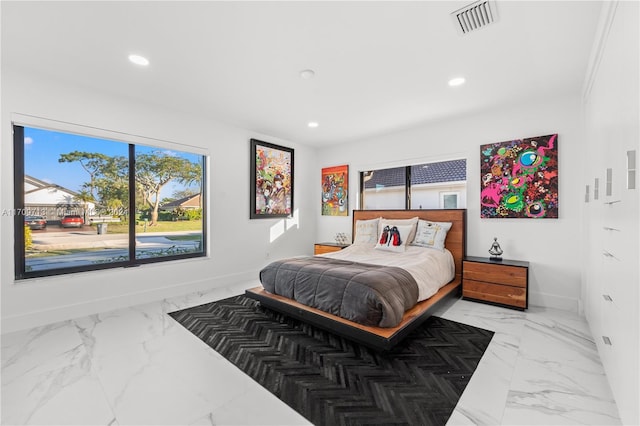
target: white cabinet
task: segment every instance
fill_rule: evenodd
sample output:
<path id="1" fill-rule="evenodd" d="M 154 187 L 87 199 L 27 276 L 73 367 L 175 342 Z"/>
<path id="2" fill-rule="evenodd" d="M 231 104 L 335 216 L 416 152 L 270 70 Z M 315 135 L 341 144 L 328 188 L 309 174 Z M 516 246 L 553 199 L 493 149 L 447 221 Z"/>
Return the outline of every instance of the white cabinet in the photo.
<path id="1" fill-rule="evenodd" d="M 586 134 L 584 184 L 591 187 L 589 200 L 583 203 L 584 235 L 582 241 L 584 290 L 583 295 L 584 309 L 622 420 L 624 424 L 640 424 L 638 401 L 640 397 L 639 337 L 640 333 L 639 301 L 640 219 L 638 177 L 634 170 L 640 148 L 640 101 L 638 95 L 640 91 L 639 47 L 640 7 L 638 2 L 612 2 L 604 4 L 601 32 L 596 38 L 593 60 L 596 68 L 585 94 L 585 124 Z M 598 198 L 593 197 L 597 178 Z M 635 155 L 636 161 L 628 160 Z"/>
<path id="2" fill-rule="evenodd" d="M 638 409 L 630 400 L 634 394 L 637 399 L 639 371 L 638 362 L 640 352 L 638 348 L 639 324 L 638 262 L 639 260 L 638 189 L 627 189 L 625 161 L 626 147 L 623 143 L 616 143 L 609 147 L 611 151 L 601 159 L 605 175 L 607 169 L 612 169 L 611 195 L 591 202 L 589 216 L 592 247 L 589 257 L 592 261 L 588 266 L 591 277 L 587 286 L 587 318 L 592 329 L 599 353 L 623 420 L 631 418 L 637 419 Z"/>

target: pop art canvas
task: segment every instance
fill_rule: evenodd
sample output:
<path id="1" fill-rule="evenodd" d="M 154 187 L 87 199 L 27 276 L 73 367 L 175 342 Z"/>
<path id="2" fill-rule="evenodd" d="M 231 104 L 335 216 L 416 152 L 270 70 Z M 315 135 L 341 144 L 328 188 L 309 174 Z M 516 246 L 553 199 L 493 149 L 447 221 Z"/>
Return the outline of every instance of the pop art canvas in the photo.
<path id="1" fill-rule="evenodd" d="M 286 217 L 290 217 L 293 210 L 294 178 L 294 150 L 289 148 L 257 140 L 251 138 L 251 196 L 250 219 Z"/>
<path id="2" fill-rule="evenodd" d="M 558 218 L 558 154 L 557 150 L 558 134 L 549 135 L 490 144 L 481 146 L 481 218 Z"/>
<path id="3" fill-rule="evenodd" d="M 348 165 L 322 168 L 322 215 L 339 216 L 348 216 Z"/>

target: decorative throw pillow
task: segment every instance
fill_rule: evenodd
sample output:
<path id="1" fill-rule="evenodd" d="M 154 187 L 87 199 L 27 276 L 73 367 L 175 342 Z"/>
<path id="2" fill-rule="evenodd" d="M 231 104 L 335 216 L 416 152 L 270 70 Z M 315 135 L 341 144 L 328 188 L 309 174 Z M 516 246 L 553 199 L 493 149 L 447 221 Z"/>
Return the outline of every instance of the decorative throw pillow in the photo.
<path id="1" fill-rule="evenodd" d="M 374 219 L 366 220 L 357 220 L 355 230 L 355 236 L 353 244 L 375 244 L 377 240 L 378 235 L 378 231 L 379 217 Z"/>
<path id="2" fill-rule="evenodd" d="M 420 246 L 424 247 L 437 249 L 444 252 L 444 245 L 447 234 L 447 232 L 451 229 L 452 223 L 448 222 L 433 222 L 420 219 L 418 222 L 415 240 L 413 241 L 412 245 Z"/>
<path id="3" fill-rule="evenodd" d="M 390 226 L 396 225 L 401 225 L 403 226 L 408 225 L 412 225 L 412 228 L 408 236 L 407 240 L 407 244 L 409 244 L 414 240 L 416 233 L 416 228 L 418 221 L 418 217 L 407 219 L 392 219 L 380 218 L 380 224 L 378 228 L 378 234 L 380 234 L 383 228 L 382 223 L 384 223 Z"/>
<path id="4" fill-rule="evenodd" d="M 375 249 L 397 252 L 405 252 L 409 235 L 413 227 L 412 225 L 391 225 L 386 223 L 382 223 L 382 230 L 379 236 Z"/>

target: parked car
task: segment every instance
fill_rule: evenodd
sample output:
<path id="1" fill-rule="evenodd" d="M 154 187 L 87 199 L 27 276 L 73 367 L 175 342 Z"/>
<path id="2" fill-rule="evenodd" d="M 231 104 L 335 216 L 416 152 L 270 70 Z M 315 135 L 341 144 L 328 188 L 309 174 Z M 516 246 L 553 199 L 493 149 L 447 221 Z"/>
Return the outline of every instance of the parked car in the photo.
<path id="1" fill-rule="evenodd" d="M 67 228 L 70 227 L 81 227 L 84 225 L 84 221 L 80 215 L 65 215 L 61 220 L 61 227 Z"/>
<path id="2" fill-rule="evenodd" d="M 34 230 L 38 230 L 45 229 L 47 225 L 47 221 L 45 217 L 41 216 L 25 216 L 25 225 L 29 226 L 30 229 Z"/>

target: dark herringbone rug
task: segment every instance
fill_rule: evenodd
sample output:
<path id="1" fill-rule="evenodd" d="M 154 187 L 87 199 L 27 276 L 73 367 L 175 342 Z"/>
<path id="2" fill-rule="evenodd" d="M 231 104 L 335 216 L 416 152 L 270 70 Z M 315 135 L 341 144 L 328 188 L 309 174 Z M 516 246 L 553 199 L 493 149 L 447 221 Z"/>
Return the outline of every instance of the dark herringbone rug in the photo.
<path id="1" fill-rule="evenodd" d="M 257 301 L 241 296 L 231 298 L 171 313 L 170 315 L 190 331 L 287 404 L 316 425 L 357 425 L 366 424 L 389 425 L 411 424 L 422 425 L 444 425 L 471 377 L 494 333 L 437 317 L 433 317 L 388 353 L 380 353 L 262 307 Z"/>

